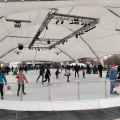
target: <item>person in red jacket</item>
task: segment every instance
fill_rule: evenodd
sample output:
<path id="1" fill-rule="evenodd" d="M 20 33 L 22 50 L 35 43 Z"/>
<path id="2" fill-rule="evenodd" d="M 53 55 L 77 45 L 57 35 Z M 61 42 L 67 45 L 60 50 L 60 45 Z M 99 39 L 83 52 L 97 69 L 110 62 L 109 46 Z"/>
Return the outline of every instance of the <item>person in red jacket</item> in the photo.
<path id="1" fill-rule="evenodd" d="M 19 70 L 19 72 L 16 76 L 17 79 L 18 77 L 18 82 L 17 80 L 18 84 L 18 89 L 17 96 L 19 96 L 19 93 L 21 85 L 22 85 L 22 90 L 23 94 L 27 94 L 24 92 L 24 80 L 25 80 L 27 84 L 28 82 L 25 75 L 22 70 Z"/>

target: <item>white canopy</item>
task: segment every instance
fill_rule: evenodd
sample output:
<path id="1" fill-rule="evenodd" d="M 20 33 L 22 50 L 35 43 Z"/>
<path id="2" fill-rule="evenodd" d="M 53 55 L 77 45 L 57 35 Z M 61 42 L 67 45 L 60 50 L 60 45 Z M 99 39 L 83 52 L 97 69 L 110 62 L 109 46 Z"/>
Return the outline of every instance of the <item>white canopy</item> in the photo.
<path id="1" fill-rule="evenodd" d="M 94 58 L 100 58 L 106 55 L 115 54 L 120 54 L 120 38 L 119 31 L 115 31 L 120 29 L 120 0 L 81 0 L 79 1 L 53 1 L 19 2 L 0 2 L 0 18 L 1 16 L 0 23 L 0 61 L 9 62 L 26 61 L 30 61 L 34 60 L 39 61 L 53 61 L 58 62 L 75 60 L 79 58 L 87 57 Z M 34 49 L 35 50 L 29 50 L 28 47 L 32 40 L 35 34 L 45 18 L 48 13 L 50 8 L 55 8 L 59 9 L 58 13 L 73 15 L 91 17 L 96 18 L 100 18 L 100 23 L 96 25 L 95 29 L 91 30 L 83 35 L 80 35 L 77 40 L 75 37 L 68 39 L 68 43 L 57 45 L 55 49 L 43 51 L 43 50 L 38 51 Z M 58 23 L 56 26 L 56 20 L 52 20 L 48 25 L 48 30 L 44 30 L 39 37 L 42 38 L 61 39 L 73 32 L 81 27 L 81 25 L 71 25 L 68 21 L 64 21 L 64 24 Z M 6 21 L 6 19 L 29 20 L 32 22 L 30 23 L 22 23 L 21 28 L 14 28 L 14 22 L 10 22 Z M 35 42 L 36 46 L 40 47 L 44 47 L 49 46 L 46 42 L 42 42 L 38 41 L 40 42 Z M 18 43 L 23 43 L 24 49 L 18 54 L 15 53 L 18 51 Z M 10 36 L 20 36 L 18 37 L 8 37 Z M 56 52 L 60 52 L 58 56 Z"/>

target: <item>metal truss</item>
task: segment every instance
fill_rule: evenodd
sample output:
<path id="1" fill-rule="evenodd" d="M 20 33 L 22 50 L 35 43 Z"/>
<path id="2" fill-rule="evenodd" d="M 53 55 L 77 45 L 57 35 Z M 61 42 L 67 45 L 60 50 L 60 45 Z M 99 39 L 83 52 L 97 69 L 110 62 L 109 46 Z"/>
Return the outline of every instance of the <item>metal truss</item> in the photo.
<path id="1" fill-rule="evenodd" d="M 60 43 L 63 43 L 66 42 L 68 39 L 72 38 L 73 36 L 75 36 L 75 35 L 81 35 L 84 34 L 84 32 L 87 32 L 87 29 L 93 29 L 92 26 L 94 24 L 94 25 L 97 24 L 97 21 L 95 22 L 95 21 L 93 21 L 89 23 L 90 25 L 83 26 L 83 27 L 68 35 L 68 36 L 65 37 L 62 39 L 61 40 L 50 46 L 49 49 L 52 49 L 54 46 L 59 45 Z M 91 26 L 90 26 L 91 25 Z M 91 28 L 90 28 L 91 27 Z"/>
<path id="2" fill-rule="evenodd" d="M 33 38 L 33 39 L 28 47 L 30 49 L 34 47 L 32 47 L 34 43 L 34 42 L 40 40 L 38 41 L 43 41 L 43 39 L 42 38 L 38 38 L 42 32 L 45 28 L 45 26 L 47 31 L 48 27 L 47 27 L 50 21 L 53 19 L 61 20 L 61 21 L 65 20 L 77 22 L 79 23 L 80 22 L 84 22 L 84 26 L 72 33 L 60 40 L 52 40 L 56 42 L 57 43 L 53 44 L 47 48 L 47 49 L 51 50 L 54 46 L 55 49 L 55 46 L 61 43 L 65 44 L 63 43 L 74 36 L 79 35 L 81 35 L 85 33 L 83 32 L 87 32 L 95 27 L 95 25 L 99 23 L 100 21 L 100 19 L 98 18 L 86 17 L 71 15 L 64 14 L 60 14 L 55 12 L 53 13 L 54 12 L 49 12 L 44 20 L 42 24 Z M 44 39 L 47 40 L 49 39 Z M 39 48 L 41 48 L 40 46 Z M 46 50 L 46 47 L 45 48 Z"/>
<path id="3" fill-rule="evenodd" d="M 45 41 L 45 42 L 49 40 L 49 41 L 53 42 L 57 42 L 61 40 L 60 39 L 56 39 L 44 38 L 39 38 L 35 41 Z"/>
<path id="4" fill-rule="evenodd" d="M 31 47 L 34 43 L 40 34 L 41 34 L 45 27 L 47 27 L 48 23 L 50 22 L 53 17 L 51 12 L 49 12 L 44 20 L 42 24 L 33 38 L 33 39 L 28 47 L 30 50 L 31 48 Z"/>

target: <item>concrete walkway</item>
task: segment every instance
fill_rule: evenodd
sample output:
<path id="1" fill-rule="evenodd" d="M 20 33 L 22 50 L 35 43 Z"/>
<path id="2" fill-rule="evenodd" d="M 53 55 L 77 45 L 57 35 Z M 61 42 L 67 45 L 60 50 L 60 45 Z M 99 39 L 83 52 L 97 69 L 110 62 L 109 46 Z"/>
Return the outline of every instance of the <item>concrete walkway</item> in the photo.
<path id="1" fill-rule="evenodd" d="M 116 107 L 118 108 L 111 108 L 107 109 L 95 110 L 79 111 L 66 111 L 58 112 L 60 111 L 56 112 L 18 112 L 18 120 L 120 120 L 120 107 Z M 0 110 L 0 120 L 16 120 L 16 111 L 10 111 L 4 110 Z"/>

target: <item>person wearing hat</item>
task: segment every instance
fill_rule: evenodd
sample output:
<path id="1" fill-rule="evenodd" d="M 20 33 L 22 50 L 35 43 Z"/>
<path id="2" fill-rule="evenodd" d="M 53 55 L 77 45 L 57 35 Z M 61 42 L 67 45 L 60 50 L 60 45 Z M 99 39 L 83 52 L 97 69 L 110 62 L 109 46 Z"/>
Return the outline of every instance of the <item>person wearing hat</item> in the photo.
<path id="1" fill-rule="evenodd" d="M 118 91 L 114 91 L 113 93 L 113 88 L 114 90 L 115 86 L 116 81 L 115 81 L 117 77 L 117 71 L 118 65 L 113 65 L 111 70 L 109 74 L 110 86 L 110 94 L 118 94 L 116 95 L 120 94 L 116 92 Z"/>

